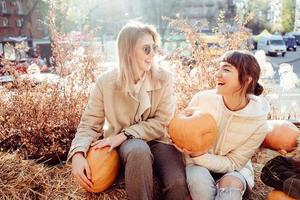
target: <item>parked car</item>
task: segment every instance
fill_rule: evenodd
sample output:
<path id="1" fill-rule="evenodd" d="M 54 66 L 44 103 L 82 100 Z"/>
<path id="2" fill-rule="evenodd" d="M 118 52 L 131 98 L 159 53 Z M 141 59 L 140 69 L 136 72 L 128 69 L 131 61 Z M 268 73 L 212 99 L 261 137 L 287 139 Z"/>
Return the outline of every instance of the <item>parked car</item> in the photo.
<path id="1" fill-rule="evenodd" d="M 290 36 L 294 36 L 296 40 L 297 45 L 300 45 L 300 32 L 288 32 L 284 35 Z"/>
<path id="2" fill-rule="evenodd" d="M 261 37 L 258 42 L 257 46 L 257 50 L 263 50 L 266 54 L 267 55 L 280 55 L 283 57 L 285 56 L 287 48 L 283 39 L 282 36 L 278 35 L 268 35 L 270 36 Z"/>
<path id="3" fill-rule="evenodd" d="M 292 49 L 294 50 L 292 51 L 296 51 L 297 47 L 297 45 L 295 37 L 290 35 L 285 35 L 283 38 L 286 46 L 287 48 L 287 50 Z"/>

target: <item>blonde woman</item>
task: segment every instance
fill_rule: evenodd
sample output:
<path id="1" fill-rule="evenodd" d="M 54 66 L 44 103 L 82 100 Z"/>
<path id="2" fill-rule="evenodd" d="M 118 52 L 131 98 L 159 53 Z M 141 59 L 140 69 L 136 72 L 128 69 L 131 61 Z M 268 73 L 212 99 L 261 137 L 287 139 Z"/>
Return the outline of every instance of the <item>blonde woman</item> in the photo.
<path id="1" fill-rule="evenodd" d="M 185 170 L 181 155 L 173 146 L 168 144 L 167 133 L 166 126 L 173 114 L 175 107 L 173 96 L 172 81 L 170 73 L 155 65 L 155 57 L 159 41 L 159 36 L 154 27 L 136 22 L 125 25 L 120 32 L 117 41 L 118 67 L 101 75 L 95 84 L 91 92 L 87 106 L 84 112 L 76 134 L 71 147 L 68 158 L 72 161 L 72 171 L 74 176 L 78 182 L 86 187 L 92 187 L 90 171 L 85 155 L 91 145 L 96 148 L 102 148 L 109 145 L 111 149 L 116 148 L 118 151 L 125 169 L 125 183 L 129 199 L 134 200 L 148 200 L 153 199 L 153 168 L 163 185 L 162 191 L 165 199 L 175 200 L 184 199 L 188 196 L 188 191 L 185 180 Z M 103 125 L 105 120 L 108 122 L 108 129 L 102 134 Z"/>

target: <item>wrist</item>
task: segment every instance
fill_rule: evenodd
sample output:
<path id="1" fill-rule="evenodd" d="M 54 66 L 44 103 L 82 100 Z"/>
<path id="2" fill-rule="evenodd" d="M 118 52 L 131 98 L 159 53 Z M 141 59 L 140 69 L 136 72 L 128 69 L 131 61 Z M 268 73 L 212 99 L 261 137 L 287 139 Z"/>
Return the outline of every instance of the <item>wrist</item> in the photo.
<path id="1" fill-rule="evenodd" d="M 119 134 L 123 141 L 127 140 L 127 136 L 122 132 Z"/>
<path id="2" fill-rule="evenodd" d="M 132 139 L 135 137 L 126 131 L 124 130 L 122 130 L 121 133 L 122 134 L 127 138 L 125 139 Z"/>
<path id="3" fill-rule="evenodd" d="M 207 152 L 202 152 L 200 153 L 191 153 L 190 156 L 192 158 L 198 157 L 203 155 Z"/>
<path id="4" fill-rule="evenodd" d="M 80 156 L 84 157 L 84 153 L 82 152 L 78 152 L 74 153 L 74 155 L 72 156 L 72 160 L 77 157 L 82 157 Z"/>
<path id="5" fill-rule="evenodd" d="M 190 154 L 190 157 L 193 158 L 200 156 L 201 155 Z"/>

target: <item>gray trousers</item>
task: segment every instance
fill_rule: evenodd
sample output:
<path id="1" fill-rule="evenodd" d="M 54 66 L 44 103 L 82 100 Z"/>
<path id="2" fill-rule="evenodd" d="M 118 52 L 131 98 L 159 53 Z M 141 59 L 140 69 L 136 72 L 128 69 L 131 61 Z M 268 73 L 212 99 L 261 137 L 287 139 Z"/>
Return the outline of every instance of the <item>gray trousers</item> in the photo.
<path id="1" fill-rule="evenodd" d="M 125 184 L 129 200 L 153 200 L 153 170 L 162 183 L 163 200 L 185 200 L 188 196 L 188 189 L 186 184 L 185 167 L 183 162 L 181 153 L 176 150 L 173 146 L 153 141 L 147 143 L 145 141 L 138 139 L 129 139 L 122 143 L 119 149 L 120 156 L 125 168 Z"/>
<path id="2" fill-rule="evenodd" d="M 247 186 L 245 178 L 237 171 L 231 172 L 224 174 L 211 173 L 208 169 L 194 164 L 190 164 L 186 166 L 186 170 L 187 182 L 191 196 L 193 200 L 242 200 L 243 194 L 245 193 Z M 237 178 L 243 183 L 243 189 L 242 193 L 239 189 L 227 187 L 228 188 L 218 188 L 218 181 L 223 177 L 228 175 L 233 176 Z"/>

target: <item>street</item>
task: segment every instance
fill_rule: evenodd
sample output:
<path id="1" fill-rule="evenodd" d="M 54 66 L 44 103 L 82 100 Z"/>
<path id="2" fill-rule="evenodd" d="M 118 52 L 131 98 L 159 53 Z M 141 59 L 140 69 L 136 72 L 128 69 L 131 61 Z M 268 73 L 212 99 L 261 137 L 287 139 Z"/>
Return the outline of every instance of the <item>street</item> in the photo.
<path id="1" fill-rule="evenodd" d="M 297 75 L 300 79 L 300 47 L 299 45 L 297 51 L 288 51 L 285 56 L 286 57 L 276 56 L 278 57 L 271 56 L 267 56 L 268 60 L 272 63 L 273 66 L 276 71 L 279 69 L 279 65 L 282 63 L 288 63 L 293 65 L 293 70 Z M 278 71 L 275 75 L 275 77 L 276 81 L 279 81 L 279 76 Z"/>

